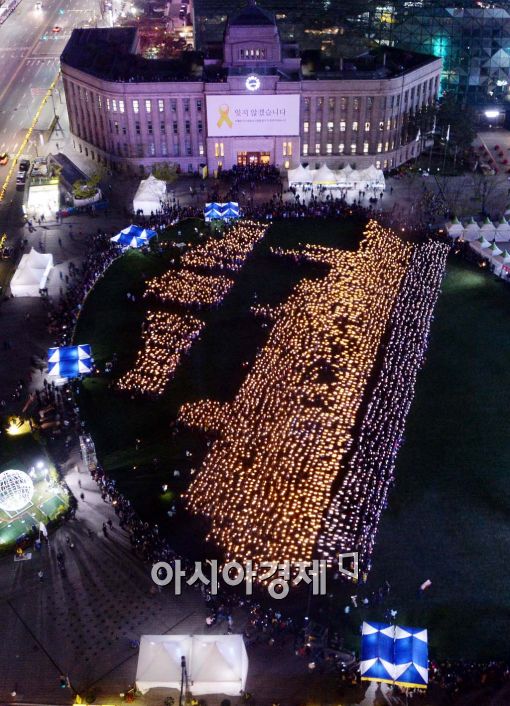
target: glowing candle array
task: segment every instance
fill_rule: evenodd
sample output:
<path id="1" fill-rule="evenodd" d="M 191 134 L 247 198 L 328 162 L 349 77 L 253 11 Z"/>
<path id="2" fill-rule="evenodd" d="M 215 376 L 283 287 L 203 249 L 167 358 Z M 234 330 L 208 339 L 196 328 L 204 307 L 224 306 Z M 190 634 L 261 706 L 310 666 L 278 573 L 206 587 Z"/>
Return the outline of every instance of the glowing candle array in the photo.
<path id="1" fill-rule="evenodd" d="M 154 278 L 148 282 L 147 289 L 144 296 L 152 295 L 164 302 L 171 302 L 187 306 L 203 307 L 220 303 L 230 290 L 234 283 L 232 279 L 224 276 L 206 275 L 199 274 L 190 270 L 183 270 L 179 271 L 170 271 L 159 277 Z"/>
<path id="2" fill-rule="evenodd" d="M 240 270 L 248 256 L 252 251 L 258 241 L 264 237 L 267 227 L 262 224 L 248 220 L 241 220 L 229 229 L 221 239 L 210 239 L 184 255 L 181 261 L 186 267 L 227 270 L 233 272 Z"/>
<path id="3" fill-rule="evenodd" d="M 318 542 L 321 556 L 332 561 L 339 552 L 357 550 L 361 555 L 361 565 L 368 569 L 381 513 L 385 506 L 389 488 L 392 482 L 397 451 L 403 435 L 406 417 L 413 398 L 417 373 L 423 362 L 432 316 L 445 268 L 449 245 L 437 242 L 428 242 L 416 246 L 390 322 L 390 334 L 381 368 L 356 441 L 356 447 L 347 468 L 347 473 L 326 514 L 323 531 Z"/>
<path id="4" fill-rule="evenodd" d="M 142 335 L 144 345 L 137 355 L 135 366 L 118 381 L 118 387 L 123 390 L 135 391 L 140 393 L 161 394 L 172 377 L 183 354 L 187 352 L 205 324 L 202 321 L 188 314 L 179 315 L 174 313 L 159 311 L 148 311 Z"/>
<path id="5" fill-rule="evenodd" d="M 215 440 L 187 494 L 188 505 L 193 512 L 207 516 L 212 524 L 209 538 L 223 549 L 227 559 L 262 561 L 305 561 L 311 558 L 321 525 L 322 517 L 330 502 L 332 483 L 345 472 L 341 464 L 352 443 L 355 424 L 389 319 L 411 256 L 412 247 L 374 222 L 369 222 L 363 242 L 356 253 L 312 246 L 295 255 L 330 265 L 328 273 L 322 279 L 302 280 L 281 307 L 266 344 L 258 354 L 253 367 L 232 403 L 223 406 L 221 439 Z M 198 421 L 201 415 L 205 428 L 215 424 L 218 411 L 207 406 L 186 405 L 180 419 Z"/>

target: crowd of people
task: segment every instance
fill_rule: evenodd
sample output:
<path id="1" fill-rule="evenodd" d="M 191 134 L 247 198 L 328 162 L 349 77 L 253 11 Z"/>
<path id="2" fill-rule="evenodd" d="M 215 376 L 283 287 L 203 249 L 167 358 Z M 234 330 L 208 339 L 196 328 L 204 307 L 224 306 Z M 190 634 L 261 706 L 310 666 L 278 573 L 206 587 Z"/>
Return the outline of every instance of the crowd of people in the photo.
<path id="1" fill-rule="evenodd" d="M 353 430 L 379 351 L 380 343 L 409 261 L 411 246 L 375 222 L 370 222 L 361 246 L 356 253 L 313 246 L 289 255 L 330 265 L 328 274 L 312 283 L 308 280 L 299 283 L 281 307 L 280 314 L 244 383 L 230 405 L 230 412 L 217 440 L 213 444 L 187 494 L 189 507 L 195 513 L 207 517 L 211 523 L 210 535 L 230 559 L 241 556 L 259 563 L 267 560 L 296 563 L 306 561 L 323 530 L 322 517 L 330 501 L 332 483 L 346 472 L 344 458 L 354 442 Z M 356 506 L 351 504 L 343 517 L 349 540 L 340 546 L 334 543 L 326 557 L 333 561 L 338 551 L 354 551 L 353 538 L 358 534 Z M 186 418 L 193 418 L 192 405 L 186 405 Z M 361 474 L 358 468 L 354 483 L 359 483 Z M 204 425 L 211 426 L 207 416 Z"/>
<path id="2" fill-rule="evenodd" d="M 188 314 L 179 314 L 163 311 L 148 311 L 142 329 L 143 347 L 138 351 L 134 366 L 119 379 L 118 386 L 120 390 L 129 391 L 145 394 L 159 395 L 164 392 L 183 356 L 189 349 L 195 339 L 199 336 L 204 324 L 201 320 Z"/>
<path id="3" fill-rule="evenodd" d="M 354 450 L 348 464 L 346 476 L 328 509 L 324 533 L 318 541 L 324 556 L 329 556 L 332 547 L 353 547 L 360 552 L 361 565 L 368 570 L 381 513 L 386 506 L 388 490 L 394 479 L 393 473 L 397 453 L 403 437 L 406 419 L 414 395 L 416 376 L 424 361 L 431 321 L 445 271 L 449 245 L 440 242 L 428 241 L 414 246 L 403 282 L 391 316 L 389 337 L 384 347 L 383 362 L 362 422 Z"/>

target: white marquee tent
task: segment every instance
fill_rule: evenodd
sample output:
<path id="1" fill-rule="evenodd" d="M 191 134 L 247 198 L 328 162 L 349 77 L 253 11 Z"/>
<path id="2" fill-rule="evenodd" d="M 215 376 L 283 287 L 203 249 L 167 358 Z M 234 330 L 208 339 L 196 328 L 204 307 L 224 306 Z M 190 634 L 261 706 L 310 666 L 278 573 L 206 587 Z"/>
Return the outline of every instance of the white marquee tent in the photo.
<path id="1" fill-rule="evenodd" d="M 207 694 L 222 694 L 237 696 L 245 688 L 248 669 L 248 658 L 242 635 L 159 635 L 155 636 L 145 635 L 141 637 L 136 678 L 137 688 L 144 694 L 150 689 L 158 687 L 180 689 L 181 681 L 181 658 L 185 657 L 191 691 L 195 697 Z"/>
<path id="2" fill-rule="evenodd" d="M 51 254 L 39 253 L 33 247 L 28 254 L 23 255 L 19 264 L 11 280 L 10 286 L 12 295 L 16 297 L 20 297 L 24 296 L 35 297 L 39 296 L 40 290 L 45 288 L 49 273 L 53 265 L 53 258 Z"/>
<path id="3" fill-rule="evenodd" d="M 140 210 L 146 215 L 161 209 L 161 202 L 165 200 L 166 196 L 166 182 L 155 178 L 152 174 L 146 179 L 141 181 L 133 200 L 133 209 L 135 213 Z"/>
<path id="4" fill-rule="evenodd" d="M 465 227 L 463 236 L 465 241 L 471 242 L 477 240 L 480 236 L 480 228 L 474 219 L 475 218 L 471 218 L 469 223 Z"/>
<path id="5" fill-rule="evenodd" d="M 496 227 L 495 240 L 497 242 L 506 242 L 510 241 L 510 226 L 505 218 L 503 217 L 500 222 Z"/>
<path id="6" fill-rule="evenodd" d="M 487 217 L 484 221 L 480 229 L 480 234 L 487 238 L 489 240 L 494 240 L 496 231 L 495 227 L 491 220 Z"/>
<path id="7" fill-rule="evenodd" d="M 288 170 L 288 181 L 290 187 L 303 186 L 323 186 L 329 188 L 354 189 L 359 190 L 373 189 L 382 190 L 385 188 L 385 180 L 383 172 L 372 165 L 365 169 L 359 170 L 352 169 L 350 165 L 338 170 L 332 170 L 324 163 L 320 168 L 315 170 L 299 165 L 297 168 Z"/>

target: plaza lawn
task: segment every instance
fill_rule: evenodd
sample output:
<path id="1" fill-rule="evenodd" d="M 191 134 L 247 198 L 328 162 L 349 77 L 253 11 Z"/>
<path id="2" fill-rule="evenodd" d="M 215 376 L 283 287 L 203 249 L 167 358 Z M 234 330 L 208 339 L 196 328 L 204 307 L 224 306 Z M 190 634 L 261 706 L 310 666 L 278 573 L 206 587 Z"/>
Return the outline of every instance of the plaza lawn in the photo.
<path id="1" fill-rule="evenodd" d="M 510 499 L 510 439 L 506 428 L 510 374 L 510 288 L 481 271 L 451 259 L 433 325 L 426 365 L 419 375 L 416 396 L 408 421 L 405 441 L 397 462 L 396 485 L 382 520 L 367 590 L 368 595 L 387 579 L 392 586 L 389 603 L 350 613 L 352 645 L 362 618 L 383 620 L 386 606 L 398 609 L 398 623 L 428 627 L 432 657 L 510 657 Z M 288 247 L 304 241 L 353 248 L 362 227 L 357 222 L 285 221 L 275 224 L 249 260 L 222 306 L 205 315 L 207 326 L 165 394 L 155 401 L 133 400 L 108 388 L 110 380 L 100 377 L 84 381 L 79 397 L 81 409 L 95 440 L 101 461 L 146 517 L 161 520 L 176 495 L 188 485 L 190 468 L 198 466 L 205 448 L 203 435 L 182 431 L 173 437 L 169 426 L 182 402 L 207 396 L 227 401 L 234 395 L 249 368 L 243 364 L 252 360 L 268 333 L 248 313 L 256 290 L 259 302 L 276 303 L 285 299 L 292 286 L 305 274 L 312 277 L 315 271 L 269 255 L 268 246 Z M 98 284 L 86 304 L 78 326 L 76 342 L 90 342 L 100 365 L 117 351 L 120 371 L 132 364 L 139 343 L 144 304 L 127 302 L 126 291 L 142 294 L 142 272 L 151 277 L 165 266 L 159 258 L 132 253 L 119 260 Z M 330 618 L 341 616 L 341 630 L 347 624 L 337 600 L 330 607 Z M 428 577 L 433 586 L 418 600 L 417 588 Z M 181 471 L 181 478 L 173 478 L 173 468 Z M 186 457 L 185 449 L 193 449 L 193 459 Z M 163 495 L 161 484 L 168 484 L 169 490 Z"/>

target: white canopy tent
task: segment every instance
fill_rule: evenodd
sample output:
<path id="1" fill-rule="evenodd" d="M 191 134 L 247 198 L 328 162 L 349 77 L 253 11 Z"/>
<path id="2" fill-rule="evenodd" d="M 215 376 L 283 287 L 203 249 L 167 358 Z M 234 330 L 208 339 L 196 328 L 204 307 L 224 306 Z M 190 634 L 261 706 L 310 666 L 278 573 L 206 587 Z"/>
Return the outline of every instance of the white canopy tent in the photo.
<path id="1" fill-rule="evenodd" d="M 487 217 L 484 221 L 480 229 L 480 234 L 487 238 L 489 240 L 494 240 L 496 231 L 495 227 L 491 220 Z"/>
<path id="2" fill-rule="evenodd" d="M 450 237 L 454 238 L 458 238 L 463 236 L 464 231 L 464 227 L 456 216 L 452 221 L 446 224 L 446 228 L 448 233 Z"/>
<path id="3" fill-rule="evenodd" d="M 33 247 L 28 254 L 23 255 L 10 283 L 11 292 L 14 297 L 38 297 L 41 289 L 45 288 L 50 270 L 53 266 L 53 258 L 51 254 L 39 253 Z"/>
<path id="4" fill-rule="evenodd" d="M 323 186 L 327 188 L 335 188 L 365 190 L 372 189 L 384 190 L 385 186 L 385 180 L 383 172 L 372 165 L 365 169 L 359 170 L 354 170 L 349 164 L 338 170 L 332 170 L 324 163 L 319 169 L 315 170 L 310 169 L 301 165 L 294 169 L 288 169 L 288 176 L 289 186 Z"/>
<path id="5" fill-rule="evenodd" d="M 506 242 L 510 241 L 510 226 L 505 218 L 503 217 L 498 225 L 496 226 L 495 239 L 496 242 Z"/>
<path id="6" fill-rule="evenodd" d="M 133 200 L 133 209 L 135 213 L 140 210 L 146 215 L 161 209 L 162 202 L 166 197 L 166 182 L 155 178 L 152 174 L 146 179 L 141 181 Z"/>
<path id="7" fill-rule="evenodd" d="M 144 695 L 149 689 L 158 687 L 180 689 L 181 681 L 181 658 L 185 657 L 188 676 L 191 683 L 191 690 L 194 696 L 209 694 L 222 694 L 237 696 L 245 688 L 248 669 L 248 658 L 242 635 L 210 635 L 194 636 L 186 635 L 172 635 L 142 636 L 140 645 L 136 678 L 136 686 Z"/>
<path id="8" fill-rule="evenodd" d="M 480 236 L 480 228 L 474 219 L 475 218 L 471 218 L 470 222 L 465 226 L 464 233 L 463 237 L 465 241 L 473 241 L 477 240 Z"/>

